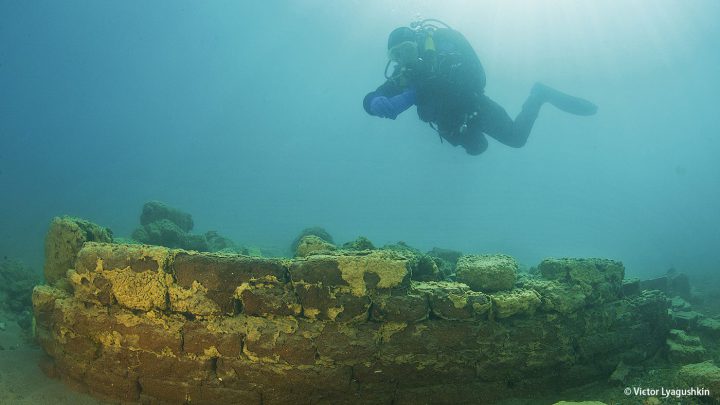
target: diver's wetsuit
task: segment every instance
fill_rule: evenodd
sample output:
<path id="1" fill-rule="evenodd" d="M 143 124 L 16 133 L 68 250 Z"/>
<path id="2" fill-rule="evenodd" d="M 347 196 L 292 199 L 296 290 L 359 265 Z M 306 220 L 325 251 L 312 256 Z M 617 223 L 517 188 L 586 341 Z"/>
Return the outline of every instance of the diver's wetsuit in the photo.
<path id="1" fill-rule="evenodd" d="M 542 104 L 532 93 L 514 122 L 502 107 L 484 94 L 486 80 L 484 70 L 474 50 L 462 34 L 454 30 L 441 28 L 434 31 L 432 38 L 436 50 L 427 50 L 423 48 L 424 37 L 417 39 L 420 59 L 413 68 L 396 69 L 391 78 L 374 91 L 366 95 L 363 104 L 367 113 L 393 119 L 412 105 L 416 105 L 419 118 L 435 127 L 442 138 L 454 146 L 462 145 L 470 155 L 477 155 L 485 151 L 488 145 L 484 133 L 511 147 L 520 147 L 525 144 Z M 384 115 L 374 114 L 372 104 L 377 97 L 385 97 L 390 100 L 391 112 Z"/>

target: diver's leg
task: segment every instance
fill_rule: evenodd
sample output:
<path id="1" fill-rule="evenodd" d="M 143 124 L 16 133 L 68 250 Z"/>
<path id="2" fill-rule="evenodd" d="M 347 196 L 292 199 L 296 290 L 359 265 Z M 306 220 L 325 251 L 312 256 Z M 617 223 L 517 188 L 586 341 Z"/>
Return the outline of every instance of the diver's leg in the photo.
<path id="1" fill-rule="evenodd" d="M 487 134 L 505 145 L 517 148 L 522 147 L 526 142 L 542 105 L 542 101 L 538 98 L 531 95 L 523 105 L 522 109 L 514 121 L 510 117 L 504 109 L 498 104 L 483 94 L 479 102 L 478 115 L 473 126 L 477 126 L 479 130 Z"/>
<path id="2" fill-rule="evenodd" d="M 593 103 L 587 100 L 578 97 L 572 96 L 540 83 L 536 83 L 531 90 L 531 97 L 535 97 L 542 102 L 547 102 L 554 106 L 562 111 L 572 114 L 584 116 L 593 115 L 597 112 L 598 107 Z"/>
<path id="3" fill-rule="evenodd" d="M 526 142 L 543 104 L 547 102 L 561 110 L 576 115 L 592 115 L 596 113 L 598 107 L 589 101 L 563 93 L 537 82 L 532 89 L 520 112 L 513 122 L 502 107 L 484 95 L 480 98 L 478 110 L 478 125 L 482 131 L 506 145 L 518 148 L 523 146 Z"/>

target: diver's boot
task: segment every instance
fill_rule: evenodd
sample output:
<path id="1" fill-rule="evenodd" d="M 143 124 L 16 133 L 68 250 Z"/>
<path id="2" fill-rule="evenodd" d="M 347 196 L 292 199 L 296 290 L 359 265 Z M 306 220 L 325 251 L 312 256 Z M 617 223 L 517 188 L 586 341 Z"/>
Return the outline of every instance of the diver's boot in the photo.
<path id="1" fill-rule="evenodd" d="M 540 103 L 547 102 L 559 109 L 570 114 L 585 116 L 594 115 L 597 111 L 598 107 L 590 101 L 563 93 L 541 83 L 536 83 L 531 90 L 531 98 Z"/>

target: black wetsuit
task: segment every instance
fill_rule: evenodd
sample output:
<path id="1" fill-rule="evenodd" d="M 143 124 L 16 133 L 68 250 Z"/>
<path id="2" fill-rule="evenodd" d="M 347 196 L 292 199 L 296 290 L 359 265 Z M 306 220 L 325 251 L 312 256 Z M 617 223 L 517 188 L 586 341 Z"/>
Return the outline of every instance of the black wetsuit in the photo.
<path id="1" fill-rule="evenodd" d="M 402 70 L 396 69 L 391 78 L 374 91 L 366 95 L 363 105 L 366 111 L 372 115 L 371 102 L 376 97 L 392 97 L 411 90 L 415 93 L 414 101 L 420 119 L 431 124 L 437 130 L 441 137 L 454 146 L 462 145 L 470 155 L 477 155 L 486 150 L 488 143 L 483 133 L 488 135 L 509 146 L 520 147 L 524 145 L 535 121 L 542 103 L 531 96 L 514 122 L 504 109 L 484 94 L 486 79 L 484 70 L 473 48 L 460 32 L 449 29 L 436 29 L 432 37 L 436 50 L 426 50 L 424 46 L 425 38 L 417 39 L 420 59 L 415 66 Z M 406 106 L 396 113 L 402 112 Z"/>

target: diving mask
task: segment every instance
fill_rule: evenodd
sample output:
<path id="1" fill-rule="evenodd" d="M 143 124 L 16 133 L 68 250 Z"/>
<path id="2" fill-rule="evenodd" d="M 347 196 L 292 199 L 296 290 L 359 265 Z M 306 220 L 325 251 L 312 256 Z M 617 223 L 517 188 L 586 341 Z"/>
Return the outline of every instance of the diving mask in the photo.
<path id="1" fill-rule="evenodd" d="M 419 58 L 418 46 L 415 41 L 404 41 L 394 46 L 388 50 L 388 57 L 390 61 L 395 62 L 401 66 L 406 66 L 414 64 Z"/>

